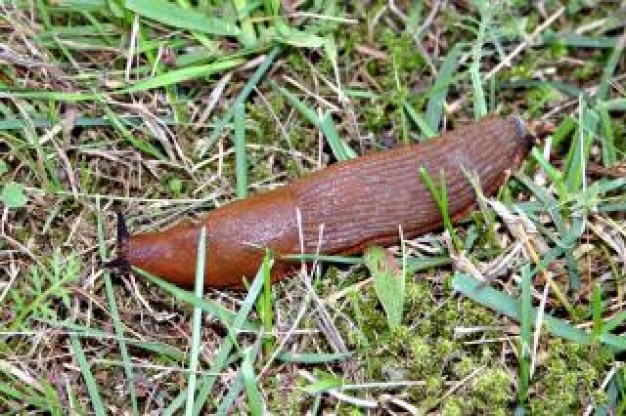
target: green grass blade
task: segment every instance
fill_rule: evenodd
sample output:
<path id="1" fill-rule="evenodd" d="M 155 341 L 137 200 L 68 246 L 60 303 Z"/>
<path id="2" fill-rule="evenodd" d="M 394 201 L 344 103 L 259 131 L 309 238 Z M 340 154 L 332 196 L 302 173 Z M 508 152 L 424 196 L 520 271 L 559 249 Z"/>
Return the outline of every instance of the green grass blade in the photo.
<path id="1" fill-rule="evenodd" d="M 541 43 L 546 44 L 556 44 L 579 48 L 604 49 L 615 48 L 618 41 L 618 37 L 598 36 L 589 36 L 572 33 L 559 33 L 549 32 L 541 37 Z"/>
<path id="2" fill-rule="evenodd" d="M 517 321 L 521 320 L 521 313 L 518 300 L 481 282 L 474 279 L 468 275 L 458 272 L 454 276 L 452 284 L 455 290 L 484 306 L 507 316 Z M 582 345 L 590 345 L 594 340 L 592 336 L 584 331 L 577 328 L 562 320 L 546 314 L 543 321 L 547 331 L 551 334 Z M 626 340 L 622 337 L 604 334 L 600 338 L 600 342 L 611 347 L 616 351 L 626 350 Z M 533 325 L 536 321 L 538 310 L 534 307 L 531 312 Z"/>
<path id="3" fill-rule="evenodd" d="M 184 29 L 197 32 L 226 36 L 237 36 L 241 34 L 241 30 L 233 23 L 224 18 L 212 17 L 196 11 L 192 9 L 187 9 L 165 0 L 125 0 L 124 4 L 127 9 L 142 16 L 175 28 Z"/>
<path id="4" fill-rule="evenodd" d="M 613 166 L 618 160 L 617 156 L 614 131 L 609 113 L 604 103 L 599 103 L 597 107 L 598 114 L 600 118 L 600 122 L 602 130 L 601 139 L 601 149 L 603 166 Z"/>
<path id="5" fill-rule="evenodd" d="M 186 416 L 190 416 L 193 414 L 194 402 L 194 394 L 196 390 L 196 383 L 197 377 L 196 372 L 198 368 L 202 328 L 202 308 L 197 305 L 193 307 L 192 328 L 191 349 L 189 357 L 189 373 L 187 385 L 187 399 L 185 412 Z M 206 227 L 202 226 L 197 245 L 197 259 L 194 291 L 194 295 L 198 298 L 203 298 L 204 294 L 205 271 L 206 261 L 207 234 Z"/>
<path id="6" fill-rule="evenodd" d="M 236 187 L 237 197 L 242 199 L 248 196 L 248 172 L 245 142 L 245 109 L 243 104 L 237 104 L 235 108 L 235 114 L 234 118 L 235 130 L 234 138 L 235 156 L 236 182 Z"/>
<path id="7" fill-rule="evenodd" d="M 176 85 L 186 81 L 205 77 L 231 69 L 245 63 L 245 60 L 241 58 L 232 58 L 208 64 L 188 67 L 179 69 L 175 69 L 153 77 L 138 82 L 129 87 L 124 88 L 113 91 L 112 94 L 126 94 L 149 90 L 151 89 L 169 86 Z"/>
<path id="8" fill-rule="evenodd" d="M 441 214 L 444 227 L 449 234 L 456 248 L 461 250 L 462 243 L 455 231 L 452 222 L 452 220 L 449 214 L 448 197 L 447 189 L 445 181 L 444 172 L 441 170 L 440 179 L 440 189 L 437 188 L 426 168 L 422 166 L 419 169 L 419 174 L 422 181 L 427 187 Z"/>
<path id="9" fill-rule="evenodd" d="M 135 416 L 139 414 L 137 398 L 137 394 L 135 386 L 135 377 L 132 368 L 132 364 L 126 343 L 124 339 L 124 326 L 121 320 L 118 309 L 110 273 L 107 269 L 103 273 L 108 307 L 113 324 L 118 345 L 125 373 L 127 386 L 129 391 L 132 409 Z M 104 226 L 100 205 L 99 197 L 96 201 L 97 218 L 98 240 L 98 247 L 101 260 L 107 258 L 106 253 L 106 248 Z"/>
<path id="10" fill-rule="evenodd" d="M 233 348 L 238 346 L 235 341 L 237 333 L 243 329 L 243 325 L 254 306 L 255 302 L 259 295 L 260 291 L 267 276 L 270 272 L 273 261 L 270 257 L 268 252 L 265 257 L 257 275 L 252 283 L 244 300 L 240 308 L 231 324 L 228 328 L 229 332 L 229 336 L 225 338 L 219 350 L 209 371 L 209 375 L 205 376 L 200 385 L 193 414 L 198 416 L 211 392 L 218 375 L 227 364 L 227 360 Z"/>
<path id="11" fill-rule="evenodd" d="M 613 330 L 626 322 L 626 310 L 622 311 L 621 311 L 609 320 L 603 324 L 603 330 L 606 332 L 614 331 Z"/>
<path id="12" fill-rule="evenodd" d="M 585 167 L 589 160 L 593 139 L 599 119 L 595 111 L 588 108 L 581 99 L 581 107 L 578 129 L 569 151 L 565 171 L 566 183 L 569 191 L 575 192 L 581 189 L 585 180 Z"/>
<path id="13" fill-rule="evenodd" d="M 104 343 L 108 343 L 112 335 L 104 331 L 70 322 L 59 322 L 47 319 L 38 318 L 37 321 L 58 329 L 69 332 L 74 332 L 80 338 L 92 338 Z M 127 345 L 131 345 L 136 348 L 142 349 L 148 352 L 152 352 L 171 360 L 175 362 L 180 362 L 187 356 L 184 352 L 167 344 L 159 342 L 144 341 L 125 337 L 123 340 Z"/>
<path id="14" fill-rule="evenodd" d="M 247 396 L 250 414 L 256 416 L 260 416 L 264 414 L 265 404 L 262 396 L 257 386 L 256 375 L 254 371 L 252 349 L 248 349 L 244 355 L 241 367 L 241 373 Z"/>
<path id="15" fill-rule="evenodd" d="M 341 161 L 348 160 L 355 158 L 359 155 L 343 140 L 339 136 L 338 132 L 330 114 L 327 112 L 320 122 L 319 127 L 326 138 L 336 158 Z"/>
<path id="16" fill-rule="evenodd" d="M 521 405 L 528 401 L 530 374 L 530 358 L 533 340 L 532 333 L 533 318 L 532 315 L 532 276 L 530 272 L 530 268 L 527 264 L 522 270 L 522 282 L 520 304 L 520 321 L 521 327 L 519 349 L 519 372 L 518 399 Z"/>
<path id="17" fill-rule="evenodd" d="M 110 109 L 108 105 L 104 104 L 103 107 L 105 113 L 115 128 L 125 140 L 138 150 L 160 160 L 166 160 L 166 157 L 154 146 L 150 143 L 142 139 L 136 137 L 125 125 L 119 118 L 115 112 Z"/>
<path id="18" fill-rule="evenodd" d="M 240 35 L 238 37 L 239 41 L 245 46 L 251 46 L 255 44 L 257 40 L 256 37 L 256 31 L 253 23 L 250 18 L 250 14 L 251 10 L 249 10 L 250 7 L 247 0 L 232 0 L 232 3 L 237 14 L 237 17 L 241 27 Z"/>
<path id="19" fill-rule="evenodd" d="M 352 149 L 340 138 L 330 113 L 327 113 L 320 119 L 315 111 L 308 107 L 293 94 L 287 90 L 274 84 L 273 85 L 289 102 L 294 108 L 312 124 L 322 131 L 336 159 L 340 161 L 348 160 L 357 157 L 356 152 Z"/>
<path id="20" fill-rule="evenodd" d="M 192 293 L 168 282 L 158 278 L 138 268 L 133 268 L 133 272 L 144 277 L 152 282 L 180 300 L 192 306 L 198 306 L 202 308 L 203 312 L 220 320 L 225 325 L 231 325 L 237 315 L 219 304 L 202 298 L 198 298 Z M 242 329 L 249 331 L 256 331 L 259 327 L 258 323 L 246 320 L 242 325 Z"/>
<path id="21" fill-rule="evenodd" d="M 567 225 L 561 213 L 561 205 L 546 190 L 538 186 L 529 178 L 525 175 L 518 173 L 517 177 L 537 198 L 551 217 L 557 229 L 557 234 L 548 236 L 556 243 L 556 247 L 550 252 L 546 254 L 542 260 L 541 264 L 545 264 L 544 261 L 553 255 L 557 256 L 565 255 L 565 257 L 570 284 L 573 290 L 578 290 L 582 284 L 579 267 L 573 252 L 577 239 L 581 236 L 582 230 L 578 226 L 582 226 L 582 222 L 579 216 L 572 218 L 570 226 Z M 562 191 L 567 195 L 570 194 L 566 191 Z"/>
<path id="22" fill-rule="evenodd" d="M 70 333 L 70 344 L 73 356 L 74 356 L 78 364 L 86 384 L 88 393 L 90 398 L 94 413 L 99 416 L 104 416 L 106 413 L 99 391 L 83 349 L 77 336 Z"/>
<path id="23" fill-rule="evenodd" d="M 604 102 L 604 106 L 608 109 L 606 110 L 615 111 L 626 111 L 626 98 L 616 98 L 614 99 L 608 100 Z"/>
<path id="24" fill-rule="evenodd" d="M 603 314 L 602 293 L 600 283 L 596 282 L 593 287 L 592 297 L 591 304 L 591 309 L 593 320 L 593 332 L 596 337 L 603 332 L 603 322 L 602 318 Z"/>
<path id="25" fill-rule="evenodd" d="M 460 57 L 466 45 L 462 43 L 456 43 L 454 47 L 448 53 L 440 69 L 434 84 L 431 88 L 431 94 L 427 106 L 425 118 L 428 124 L 433 132 L 438 132 L 443 115 L 443 110 L 449 87 L 452 83 L 454 74 L 458 66 Z"/>
<path id="26" fill-rule="evenodd" d="M 556 130 L 552 135 L 552 140 L 553 146 L 557 146 L 563 142 L 566 139 L 575 131 L 576 127 L 576 120 L 570 116 L 566 116 Z"/>
<path id="27" fill-rule="evenodd" d="M 102 94 L 98 93 L 83 93 L 79 92 L 75 93 L 71 93 L 52 91 L 33 91 L 25 90 L 3 91 L 0 87 L 0 98 L 21 98 L 33 100 L 44 100 L 66 102 L 97 101 L 103 101 L 104 98 Z"/>
<path id="28" fill-rule="evenodd" d="M 320 364 L 325 364 L 343 361 L 345 361 L 354 355 L 351 353 L 294 353 L 286 351 L 282 351 L 277 355 L 277 359 L 286 363 L 295 363 L 311 365 Z"/>
<path id="29" fill-rule="evenodd" d="M 487 13 L 487 6 L 483 5 L 478 7 L 481 12 L 481 19 L 477 36 L 475 43 L 472 49 L 472 63 L 470 64 L 469 71 L 473 92 L 473 106 L 475 119 L 482 119 L 488 112 L 488 110 L 480 72 L 480 64 L 482 56 L 482 50 L 485 39 L 486 32 L 486 28 L 489 24 L 489 16 Z"/>
<path id="30" fill-rule="evenodd" d="M 405 100 L 403 100 L 403 106 L 409 117 L 414 124 L 418 127 L 424 137 L 431 138 L 437 136 L 437 132 L 431 128 L 429 124 L 426 119 L 416 112 L 414 108 Z"/>
<path id="31" fill-rule="evenodd" d="M 199 157 L 203 157 L 206 153 L 213 145 L 216 142 L 225 126 L 231 121 L 234 115 L 234 109 L 239 105 L 243 105 L 251 93 L 258 84 L 261 79 L 267 72 L 281 51 L 281 47 L 274 47 L 267 55 L 262 64 L 257 69 L 251 77 L 233 103 L 233 105 L 219 121 L 214 128 L 210 136 L 205 140 L 201 142 L 198 149 Z"/>
<path id="32" fill-rule="evenodd" d="M 596 92 L 595 97 L 598 100 L 605 100 L 608 96 L 609 91 L 611 87 L 611 82 L 615 72 L 619 65 L 621 56 L 626 45 L 626 33 L 624 33 L 616 43 L 612 52 L 603 69 L 600 84 Z"/>

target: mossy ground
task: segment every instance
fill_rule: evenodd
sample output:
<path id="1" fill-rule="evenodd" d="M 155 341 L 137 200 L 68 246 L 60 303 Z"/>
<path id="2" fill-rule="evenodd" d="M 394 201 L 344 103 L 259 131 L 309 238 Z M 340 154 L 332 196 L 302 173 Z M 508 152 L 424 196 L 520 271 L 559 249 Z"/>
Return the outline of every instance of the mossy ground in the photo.
<path id="1" fill-rule="evenodd" d="M 431 128 L 447 130 L 477 117 L 482 103 L 489 112 L 518 114 L 559 127 L 569 118 L 587 129 L 586 108 L 597 115 L 591 150 L 580 157 L 578 129 L 560 138 L 551 156 L 569 186 L 563 196 L 556 179 L 542 172 L 534 155 L 522 169 L 556 204 L 566 226 L 561 230 L 545 212 L 525 211 L 551 249 L 558 248 L 572 227 L 585 189 L 569 185 L 576 158 L 584 159 L 587 187 L 624 177 L 626 61 L 621 51 L 626 14 L 617 4 L 587 1 L 560 3 L 515 1 L 484 2 L 198 1 L 191 7 L 204 16 L 218 16 L 243 28 L 253 25 L 256 35 L 223 35 L 214 20 L 193 29 L 166 13 L 157 20 L 142 8 L 143 1 L 12 2 L 0 8 L 0 193 L 0 410 L 9 413 L 163 413 L 190 383 L 188 367 L 192 333 L 200 331 L 199 377 L 205 381 L 219 351 L 230 339 L 225 323 L 208 312 L 200 329 L 191 324 L 192 304 L 175 292 L 138 278 L 117 279 L 111 291 L 101 268 L 100 237 L 113 247 L 114 208 L 125 212 L 134 231 L 158 228 L 234 199 L 239 175 L 232 138 L 236 123 L 230 120 L 205 155 L 199 153 L 259 65 L 243 68 L 278 45 L 279 55 L 244 102 L 247 186 L 253 194 L 337 161 L 325 136 L 278 89 L 283 86 L 318 116 L 329 110 L 340 137 L 360 155 L 423 139 L 427 132 L 417 117 L 443 119 Z M 453 266 L 430 268 L 408 276 L 402 325 L 391 331 L 372 284 L 359 285 L 371 276 L 365 267 L 331 264 L 313 282 L 313 298 L 298 278 L 275 285 L 271 294 L 272 314 L 255 306 L 250 319 L 273 317 L 269 336 L 252 360 L 253 382 L 236 391 L 243 359 L 261 340 L 258 332 L 239 334 L 206 400 L 205 411 L 210 414 L 224 404 L 230 413 L 254 412 L 260 405 L 273 413 L 336 412 L 340 414 L 383 414 L 387 412 L 426 414 L 580 414 L 587 411 L 624 413 L 626 388 L 622 356 L 614 354 L 602 337 L 583 345 L 543 330 L 533 355 L 534 369 L 527 391 L 520 393 L 520 324 L 452 289 Z M 599 321 L 608 323 L 614 344 L 623 345 L 624 265 L 624 186 L 597 197 L 582 233 L 548 268 L 576 312 L 572 317 L 551 291 L 545 311 L 587 330 L 604 334 Z M 472 261 L 483 266 L 506 253 L 516 242 L 495 214 L 495 225 L 479 212 L 457 228 Z M 504 202 L 539 202 L 543 194 L 528 187 L 518 177 L 498 195 Z M 449 256 L 439 232 L 413 244 L 410 257 Z M 489 285 L 519 297 L 520 265 L 515 263 Z M 168 79 L 176 72 L 243 58 L 232 70 Z M 234 311 L 241 309 L 244 294 L 210 291 L 205 299 Z M 120 89 L 152 77 L 161 83 L 132 93 Z M 448 79 L 437 78 L 456 47 L 463 51 L 448 63 L 454 67 Z M 574 290 L 568 277 L 574 260 L 583 284 Z M 535 277 L 534 307 L 539 305 L 545 275 Z M 273 356 L 288 333 L 283 351 L 307 355 L 290 359 Z M 520 45 L 527 44 L 499 72 L 487 75 Z M 324 359 L 324 354 L 343 352 L 353 352 L 349 359 Z M 300 32 L 280 36 L 279 21 Z M 106 219 L 103 234 L 95 225 L 102 216 Z M 594 302 L 595 285 L 601 289 L 601 301 Z M 476 50 L 481 61 L 472 68 Z M 151 4 L 157 12 L 164 0 Z"/>

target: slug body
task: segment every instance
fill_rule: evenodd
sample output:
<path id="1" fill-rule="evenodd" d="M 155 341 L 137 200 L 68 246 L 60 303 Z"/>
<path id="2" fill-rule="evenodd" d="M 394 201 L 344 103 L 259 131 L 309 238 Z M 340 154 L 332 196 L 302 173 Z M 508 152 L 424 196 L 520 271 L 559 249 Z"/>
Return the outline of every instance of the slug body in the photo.
<path id="1" fill-rule="evenodd" d="M 408 239 L 442 227 L 441 213 L 419 173 L 420 168 L 425 168 L 437 185 L 442 171 L 448 193 L 448 206 L 452 220 L 459 220 L 471 210 L 477 199 L 464 171 L 477 173 L 485 195 L 493 194 L 507 178 L 507 172 L 517 169 L 530 148 L 531 142 L 523 121 L 516 117 L 505 118 L 489 117 L 427 142 L 393 149 L 335 164 L 282 187 L 241 200 L 237 200 L 212 211 L 200 222 L 185 221 L 164 231 L 135 235 L 123 240 L 118 249 L 119 259 L 182 286 L 192 286 L 195 278 L 196 248 L 201 226 L 205 225 L 207 230 L 206 267 L 205 282 L 209 287 L 240 288 L 244 278 L 250 281 L 256 275 L 266 248 L 276 254 L 276 261 L 272 269 L 272 279 L 277 280 L 287 275 L 298 264 L 281 259 L 281 255 L 302 253 L 349 254 L 359 253 L 371 244 L 387 245 L 399 242 L 399 225 Z"/>

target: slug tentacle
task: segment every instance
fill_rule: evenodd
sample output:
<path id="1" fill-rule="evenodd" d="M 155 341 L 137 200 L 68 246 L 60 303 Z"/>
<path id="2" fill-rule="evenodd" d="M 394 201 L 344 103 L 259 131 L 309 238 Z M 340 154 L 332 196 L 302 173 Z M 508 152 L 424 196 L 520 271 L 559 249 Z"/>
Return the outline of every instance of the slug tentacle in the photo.
<path id="1" fill-rule="evenodd" d="M 116 212 L 117 224 L 116 251 L 117 257 L 104 263 L 104 267 L 117 270 L 123 273 L 128 273 L 131 269 L 131 264 L 127 258 L 126 254 L 128 251 L 128 247 L 130 239 L 130 234 L 127 227 L 125 219 L 121 211 L 117 210 Z"/>

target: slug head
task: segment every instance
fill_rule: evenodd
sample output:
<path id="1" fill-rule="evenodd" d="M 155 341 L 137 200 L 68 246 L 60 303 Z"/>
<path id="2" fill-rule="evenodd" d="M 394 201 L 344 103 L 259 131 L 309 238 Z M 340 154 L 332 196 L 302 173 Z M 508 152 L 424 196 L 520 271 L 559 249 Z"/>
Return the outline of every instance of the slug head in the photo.
<path id="1" fill-rule="evenodd" d="M 533 128 L 533 124 L 529 126 L 523 118 L 519 116 L 512 116 L 511 118 L 515 124 L 515 128 L 516 136 L 524 145 L 528 149 L 537 143 L 537 136 L 536 132 Z"/>
<path id="2" fill-rule="evenodd" d="M 124 216 L 120 211 L 116 211 L 117 223 L 117 257 L 112 260 L 106 262 L 102 265 L 106 268 L 117 270 L 123 274 L 126 274 L 130 272 L 131 266 L 126 256 L 128 249 L 129 241 L 130 237 Z"/>

